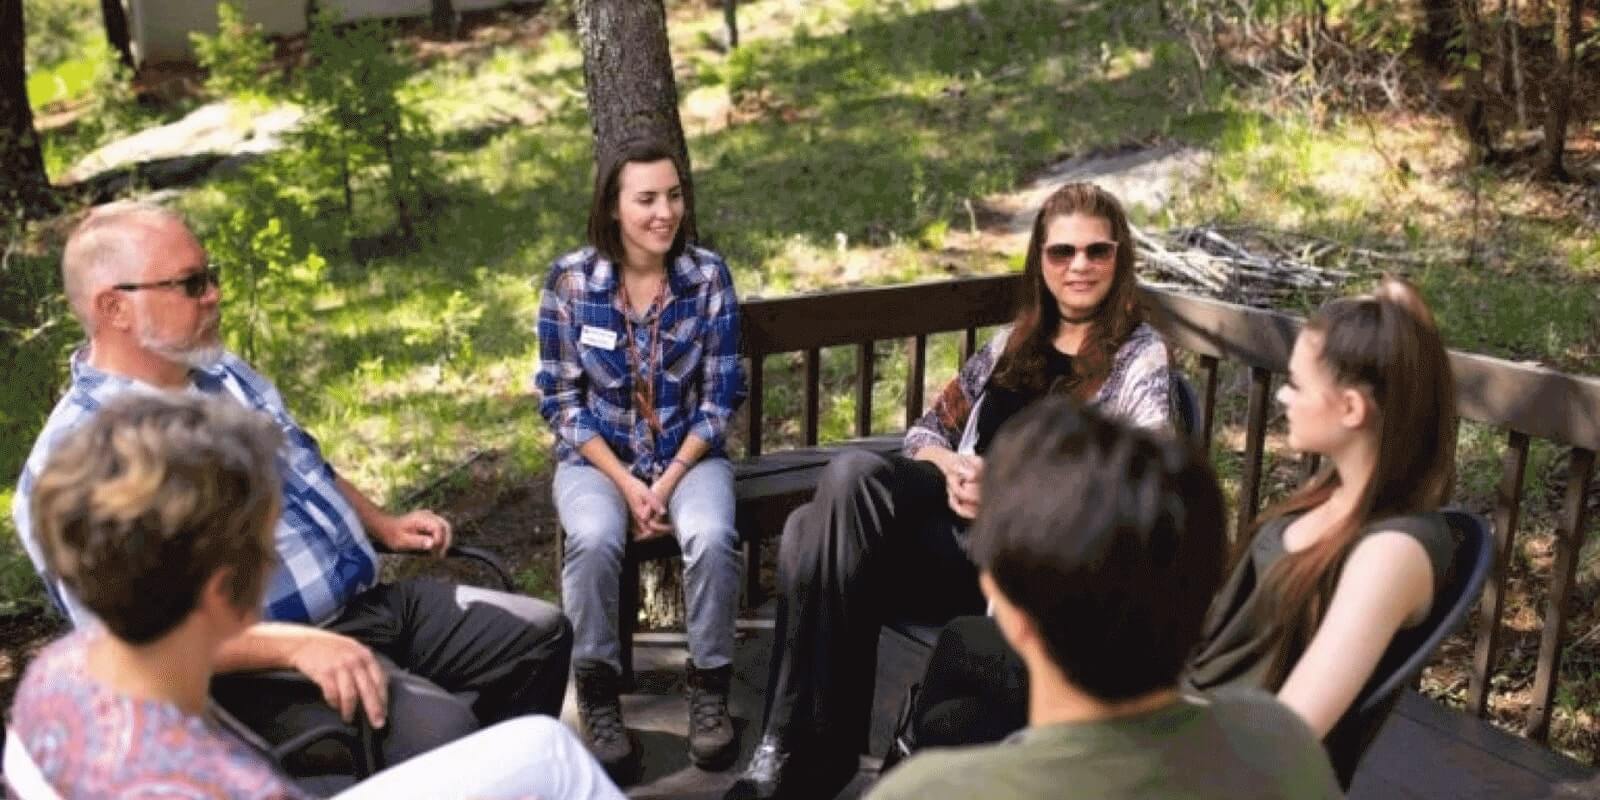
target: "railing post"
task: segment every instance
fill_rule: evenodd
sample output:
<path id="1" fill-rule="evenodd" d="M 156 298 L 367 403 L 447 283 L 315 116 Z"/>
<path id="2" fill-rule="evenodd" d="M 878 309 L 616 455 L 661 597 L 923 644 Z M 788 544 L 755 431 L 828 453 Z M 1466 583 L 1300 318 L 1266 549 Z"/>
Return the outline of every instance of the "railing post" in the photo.
<path id="1" fill-rule="evenodd" d="M 908 372 L 906 392 L 906 410 L 905 425 L 908 429 L 923 414 L 924 389 L 926 366 L 927 334 L 919 334 L 910 340 L 910 362 Z"/>
<path id="2" fill-rule="evenodd" d="M 1201 356 L 1201 363 L 1204 376 L 1204 385 L 1202 399 L 1201 426 L 1201 440 L 1208 453 L 1212 443 L 1216 413 L 1216 400 L 1219 382 L 1220 359 L 1214 356 Z"/>
<path id="3" fill-rule="evenodd" d="M 1574 447 L 1571 453 L 1567 491 L 1556 541 L 1556 556 L 1542 634 L 1527 730 L 1529 738 L 1542 743 L 1547 740 L 1558 678 L 1567 612 L 1567 604 L 1586 533 L 1586 497 L 1593 477 L 1595 451 Z"/>
<path id="4" fill-rule="evenodd" d="M 819 433 L 820 399 L 820 352 L 818 348 L 808 348 L 804 354 L 804 441 L 807 446 L 814 446 L 818 443 Z"/>
<path id="5" fill-rule="evenodd" d="M 1500 622 L 1505 596 L 1505 582 L 1520 516 L 1520 505 L 1530 445 L 1530 437 L 1523 433 L 1512 430 L 1503 459 L 1501 480 L 1498 487 L 1494 514 L 1495 534 L 1495 550 L 1479 610 L 1478 632 L 1466 705 L 1470 713 L 1482 717 L 1487 711 L 1490 680 L 1499 643 Z"/>
<path id="6" fill-rule="evenodd" d="M 1246 444 L 1244 454 L 1244 467 L 1239 498 L 1237 535 L 1244 536 L 1256 514 L 1259 502 L 1261 480 L 1264 469 L 1264 445 L 1267 415 L 1272 373 L 1264 368 L 1252 366 L 1247 419 Z"/>
<path id="7" fill-rule="evenodd" d="M 764 396 L 763 371 L 764 354 L 754 353 L 750 356 L 749 379 L 749 393 L 747 399 L 747 420 L 746 457 L 753 458 L 761 454 L 761 446 Z"/>
<path id="8" fill-rule="evenodd" d="M 873 342 L 869 341 L 857 345 L 857 371 L 856 436 L 865 437 L 871 435 L 872 409 L 872 393 L 874 377 L 874 349 Z"/>

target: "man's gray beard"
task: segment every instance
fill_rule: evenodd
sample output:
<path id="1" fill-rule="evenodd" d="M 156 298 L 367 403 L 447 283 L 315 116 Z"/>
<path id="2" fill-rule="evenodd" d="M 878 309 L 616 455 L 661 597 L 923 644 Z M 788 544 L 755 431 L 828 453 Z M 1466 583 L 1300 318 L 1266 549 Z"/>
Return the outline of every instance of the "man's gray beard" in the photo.
<path id="1" fill-rule="evenodd" d="M 141 330 L 139 337 L 141 347 L 159 355 L 175 363 L 181 364 L 192 369 L 208 369 L 220 363 L 225 352 L 225 348 L 220 342 L 206 345 L 183 347 L 176 347 L 154 341 L 146 331 Z"/>

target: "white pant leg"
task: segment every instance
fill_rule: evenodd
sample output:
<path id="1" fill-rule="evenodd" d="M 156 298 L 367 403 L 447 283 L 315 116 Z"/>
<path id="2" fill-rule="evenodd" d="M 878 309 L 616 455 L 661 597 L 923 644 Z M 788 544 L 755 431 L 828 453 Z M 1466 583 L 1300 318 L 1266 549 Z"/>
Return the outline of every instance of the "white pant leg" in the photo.
<path id="1" fill-rule="evenodd" d="M 624 796 L 570 730 L 552 717 L 524 716 L 502 722 L 386 770 L 336 795 L 332 800 L 449 800 L 456 798 L 463 800 L 624 800 Z"/>

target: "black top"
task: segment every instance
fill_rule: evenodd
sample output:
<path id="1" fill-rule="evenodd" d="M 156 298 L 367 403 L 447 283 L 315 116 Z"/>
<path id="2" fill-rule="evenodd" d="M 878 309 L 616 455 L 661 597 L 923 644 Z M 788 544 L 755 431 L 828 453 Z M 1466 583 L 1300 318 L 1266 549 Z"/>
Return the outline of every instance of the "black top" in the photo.
<path id="1" fill-rule="evenodd" d="M 1005 422 L 1038 398 L 1039 394 L 1018 392 L 1002 386 L 991 380 L 986 387 L 977 415 L 975 452 L 982 456 L 992 444 L 996 433 Z M 1046 352 L 1045 375 L 1045 385 L 1050 386 L 1058 379 L 1071 376 L 1073 358 L 1050 347 Z"/>
<path id="2" fill-rule="evenodd" d="M 1289 524 L 1301 515 L 1295 514 L 1273 519 L 1260 528 L 1251 544 L 1249 555 L 1242 559 L 1211 604 L 1199 648 L 1190 658 L 1183 681 L 1190 689 L 1211 690 L 1224 685 L 1255 687 L 1275 693 L 1281 686 L 1272 684 L 1268 673 L 1278 649 L 1280 630 L 1268 623 L 1260 607 L 1273 600 L 1260 590 L 1263 577 L 1288 553 L 1282 538 Z M 1363 526 L 1363 536 L 1382 531 L 1394 531 L 1409 535 L 1422 545 L 1433 568 L 1435 597 L 1446 584 L 1455 549 L 1455 540 L 1444 518 L 1435 512 L 1378 519 Z M 1298 660 L 1300 653 L 1291 653 L 1290 664 Z"/>

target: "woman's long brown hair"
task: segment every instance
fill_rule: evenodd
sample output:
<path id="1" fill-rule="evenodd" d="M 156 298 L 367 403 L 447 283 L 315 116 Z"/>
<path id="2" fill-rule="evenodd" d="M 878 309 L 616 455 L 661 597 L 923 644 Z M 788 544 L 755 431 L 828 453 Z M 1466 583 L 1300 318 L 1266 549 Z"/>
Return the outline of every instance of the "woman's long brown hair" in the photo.
<path id="1" fill-rule="evenodd" d="M 1447 500 L 1453 483 L 1456 433 L 1455 388 L 1451 367 L 1433 316 L 1414 287 L 1402 280 L 1385 277 L 1371 297 L 1338 299 L 1325 305 L 1307 322 L 1303 334 L 1321 337 L 1321 359 L 1340 386 L 1368 390 L 1377 410 L 1378 458 L 1371 475 L 1339 476 L 1330 463 L 1297 492 L 1263 514 L 1248 536 L 1240 536 L 1238 558 L 1247 558 L 1253 534 L 1270 520 L 1316 507 L 1327 500 L 1344 480 L 1361 480 L 1359 500 L 1352 512 L 1309 547 L 1285 556 L 1263 578 L 1263 589 L 1273 601 L 1261 604 L 1268 622 L 1282 632 L 1267 684 L 1276 691 L 1309 644 L 1333 594 L 1342 566 L 1367 524 L 1384 517 L 1435 510 Z"/>
<path id="2" fill-rule="evenodd" d="M 1065 393 L 1082 402 L 1091 400 L 1108 378 L 1117 349 L 1144 319 L 1137 299 L 1134 266 L 1134 247 L 1128 219 L 1114 195 L 1089 182 L 1063 185 L 1045 201 L 1035 219 L 1025 260 L 1023 292 L 1007 345 L 997 361 L 993 378 L 1000 386 L 1026 394 Z M 1057 217 L 1077 214 L 1107 220 L 1117 247 L 1112 285 L 1094 317 L 1082 347 L 1074 358 L 1072 374 L 1058 386 L 1046 386 L 1045 373 L 1046 355 L 1051 349 L 1061 321 L 1060 309 L 1046 284 L 1042 271 L 1043 253 L 1049 226 Z"/>

